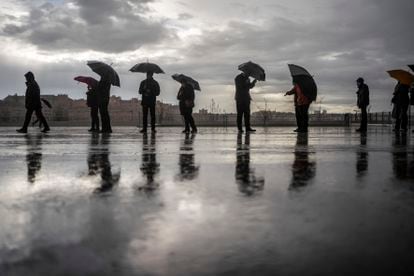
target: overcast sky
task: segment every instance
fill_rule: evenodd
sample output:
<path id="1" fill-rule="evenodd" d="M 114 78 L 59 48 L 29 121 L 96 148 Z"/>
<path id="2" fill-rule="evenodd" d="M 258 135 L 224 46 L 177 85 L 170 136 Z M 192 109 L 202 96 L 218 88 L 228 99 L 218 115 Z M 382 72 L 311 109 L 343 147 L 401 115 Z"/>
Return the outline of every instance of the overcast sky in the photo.
<path id="1" fill-rule="evenodd" d="M 355 79 L 360 76 L 364 77 L 371 89 L 372 111 L 390 111 L 390 101 L 395 81 L 387 77 L 386 70 L 399 68 L 408 69 L 405 65 L 414 63 L 414 0 L 261 0 L 246 2 L 218 0 L 45 0 L 0 0 L 0 98 L 16 93 L 23 95 L 25 87 L 23 74 L 29 70 L 34 72 L 44 94 L 68 94 L 73 98 L 85 97 L 85 87 L 73 81 L 73 77 L 80 75 L 96 76 L 86 65 L 87 60 L 101 60 L 111 64 L 120 74 L 122 88 L 113 88 L 112 93 L 127 99 L 137 96 L 137 87 L 145 75 L 127 72 L 134 64 L 148 60 L 159 64 L 167 74 L 155 76 L 161 86 L 161 101 L 174 103 L 179 84 L 170 78 L 173 73 L 183 73 L 191 76 L 200 82 L 203 91 L 197 93 L 197 108 L 209 107 L 212 97 L 226 112 L 234 112 L 234 77 L 238 74 L 237 67 L 240 63 L 251 60 L 262 65 L 266 69 L 267 81 L 258 83 L 252 91 L 252 109 L 264 108 L 266 101 L 268 109 L 280 111 L 293 111 L 293 98 L 283 97 L 283 91 L 290 89 L 291 81 L 287 64 L 292 63 L 304 66 L 315 76 L 319 89 L 319 103 L 314 104 L 314 109 L 321 107 L 331 112 L 355 111 Z"/>

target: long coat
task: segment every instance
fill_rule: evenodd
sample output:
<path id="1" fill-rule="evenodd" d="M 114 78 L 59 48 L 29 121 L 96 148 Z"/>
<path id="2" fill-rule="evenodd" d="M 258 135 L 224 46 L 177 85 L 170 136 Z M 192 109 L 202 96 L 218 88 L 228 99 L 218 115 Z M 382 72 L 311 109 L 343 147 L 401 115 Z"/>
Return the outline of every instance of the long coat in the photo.
<path id="1" fill-rule="evenodd" d="M 392 99 L 392 103 L 399 106 L 408 106 L 409 104 L 409 93 L 410 87 L 407 85 L 401 84 L 397 84 L 394 91 L 394 95 Z"/>
<path id="2" fill-rule="evenodd" d="M 110 94 L 111 83 L 103 80 L 100 80 L 98 83 L 97 88 L 96 86 L 98 100 L 98 104 L 109 104 Z"/>
<path id="3" fill-rule="evenodd" d="M 141 105 L 145 105 L 150 106 L 155 105 L 156 101 L 156 96 L 159 96 L 160 92 L 160 87 L 158 83 L 158 82 L 151 78 L 152 79 L 146 79 L 144 80 L 140 83 L 139 92 L 142 96 L 142 98 Z"/>
<path id="4" fill-rule="evenodd" d="M 31 80 L 31 81 L 26 82 L 26 86 L 27 86 L 25 94 L 25 105 L 26 109 L 33 109 L 31 110 L 41 109 L 40 90 L 39 86 L 35 80 Z"/>
<path id="5" fill-rule="evenodd" d="M 185 87 L 183 86 L 182 85 L 177 95 L 177 99 L 179 100 L 179 106 L 181 115 L 183 115 L 187 113 L 191 113 L 194 106 L 194 102 L 195 96 L 194 89 L 191 85 L 186 85 Z"/>
<path id="6" fill-rule="evenodd" d="M 360 89 L 356 92 L 357 96 L 357 106 L 360 108 L 365 108 L 370 104 L 369 97 L 369 88 L 366 84 L 362 84 L 359 88 Z"/>
<path id="7" fill-rule="evenodd" d="M 236 88 L 235 99 L 238 102 L 245 102 L 250 103 L 251 99 L 250 95 L 249 90 L 255 86 L 255 82 L 250 82 L 250 81 L 249 77 L 241 73 L 235 78 L 235 84 Z"/>

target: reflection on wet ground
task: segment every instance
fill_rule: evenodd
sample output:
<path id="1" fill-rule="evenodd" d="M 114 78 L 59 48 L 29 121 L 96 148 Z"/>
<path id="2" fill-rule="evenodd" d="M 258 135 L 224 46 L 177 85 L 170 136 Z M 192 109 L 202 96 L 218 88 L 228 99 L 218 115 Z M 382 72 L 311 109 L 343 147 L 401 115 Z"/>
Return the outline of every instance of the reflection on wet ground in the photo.
<path id="1" fill-rule="evenodd" d="M 309 134 L 295 134 L 288 128 L 259 129 L 255 134 L 238 135 L 234 129 L 204 128 L 196 135 L 180 134 L 178 128 L 162 128 L 155 134 L 139 135 L 136 128 L 119 128 L 111 135 L 90 134 L 83 128 L 57 128 L 49 134 L 42 134 L 33 129 L 28 135 L 15 134 L 12 128 L 0 128 L 0 275 L 412 275 L 414 270 L 412 249 L 414 245 L 414 136 L 393 135 L 388 127 L 372 127 L 365 137 L 346 128 L 312 128 Z"/>

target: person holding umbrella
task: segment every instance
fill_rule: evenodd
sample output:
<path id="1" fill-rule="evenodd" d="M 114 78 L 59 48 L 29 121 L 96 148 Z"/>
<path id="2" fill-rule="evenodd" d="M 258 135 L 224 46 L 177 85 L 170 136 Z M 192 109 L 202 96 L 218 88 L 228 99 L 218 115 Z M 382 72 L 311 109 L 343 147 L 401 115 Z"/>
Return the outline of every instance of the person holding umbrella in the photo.
<path id="1" fill-rule="evenodd" d="M 25 101 L 26 113 L 24 122 L 23 127 L 15 131 L 22 133 L 27 133 L 27 129 L 31 119 L 33 112 L 35 112 L 37 117 L 40 121 L 40 122 L 45 128 L 41 131 L 45 133 L 51 130 L 42 112 L 42 108 L 40 94 L 40 89 L 38 84 L 35 79 L 35 77 L 33 73 L 29 71 L 24 75 L 26 80 L 26 85 L 27 87 L 25 95 Z"/>
<path id="2" fill-rule="evenodd" d="M 100 126 L 98 112 L 99 114 L 98 97 L 97 91 L 96 89 L 98 82 L 97 80 L 91 77 L 80 76 L 76 76 L 73 80 L 87 84 L 87 87 L 88 91 L 86 92 L 87 98 L 87 105 L 90 109 L 91 123 L 91 128 L 87 131 L 92 132 L 99 132 Z"/>
<path id="3" fill-rule="evenodd" d="M 143 127 L 141 133 L 147 133 L 148 115 L 148 111 L 150 111 L 151 121 L 151 129 L 154 134 L 156 132 L 155 127 L 156 118 L 155 117 L 155 112 L 156 98 L 160 93 L 160 87 L 157 81 L 153 77 L 153 72 L 147 72 L 147 78 L 140 83 L 139 92 L 142 96 L 141 102 L 143 114 Z"/>
<path id="4" fill-rule="evenodd" d="M 409 97 L 409 89 L 410 89 L 409 85 L 404 84 L 400 82 L 398 82 L 394 90 L 393 97 L 391 101 L 394 104 L 393 111 L 394 118 L 396 119 L 394 130 L 397 134 L 401 130 L 403 133 L 407 132 L 408 120 Z"/>
<path id="5" fill-rule="evenodd" d="M 367 131 L 368 118 L 367 111 L 367 107 L 368 107 L 370 103 L 369 96 L 369 88 L 362 77 L 359 77 L 356 81 L 358 89 L 357 93 L 356 91 L 357 97 L 357 105 L 361 110 L 361 116 L 360 127 L 355 131 L 357 132 L 366 133 Z"/>
<path id="6" fill-rule="evenodd" d="M 195 94 L 193 85 L 189 84 L 187 78 L 182 77 L 184 78 L 180 78 L 180 80 L 181 86 L 177 95 L 177 99 L 179 100 L 179 106 L 180 112 L 184 119 L 185 123 L 185 128 L 182 133 L 189 133 L 190 131 L 190 127 L 192 128 L 191 133 L 197 133 L 197 128 L 194 121 L 192 114 L 192 112 L 194 105 Z"/>

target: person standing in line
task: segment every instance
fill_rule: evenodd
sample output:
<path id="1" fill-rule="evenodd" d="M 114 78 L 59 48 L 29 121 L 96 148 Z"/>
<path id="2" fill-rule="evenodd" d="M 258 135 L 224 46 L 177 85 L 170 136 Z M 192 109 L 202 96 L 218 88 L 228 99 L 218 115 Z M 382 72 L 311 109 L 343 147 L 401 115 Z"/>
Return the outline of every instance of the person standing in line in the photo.
<path id="1" fill-rule="evenodd" d="M 108 109 L 109 102 L 110 98 L 110 91 L 111 85 L 110 81 L 107 80 L 103 78 L 101 78 L 97 85 L 98 105 L 98 109 L 101 117 L 102 125 L 100 133 L 112 133 L 112 131 Z"/>
<path id="2" fill-rule="evenodd" d="M 88 85 L 88 91 L 86 92 L 87 96 L 87 105 L 90 109 L 91 123 L 91 128 L 87 131 L 92 132 L 99 132 L 100 128 L 98 112 L 99 113 L 98 97 L 96 87 L 93 87 Z"/>
<path id="3" fill-rule="evenodd" d="M 303 88 L 299 84 L 299 78 L 302 76 L 296 76 L 292 78 L 294 87 L 289 91 L 285 93 L 285 96 L 290 95 L 294 95 L 295 114 L 297 125 L 297 129 L 293 131 L 300 133 L 304 133 L 308 132 L 309 118 L 309 114 L 308 114 L 311 101 L 304 93 Z"/>
<path id="4" fill-rule="evenodd" d="M 250 121 L 250 104 L 251 100 L 250 91 L 255 85 L 257 81 L 256 79 L 251 83 L 249 77 L 245 72 L 243 72 L 236 76 L 235 80 L 235 84 L 236 90 L 235 96 L 237 112 L 237 125 L 239 133 L 243 133 L 242 122 L 244 116 L 244 120 L 246 132 L 253 132 L 257 130 L 251 128 Z"/>
<path id="5" fill-rule="evenodd" d="M 42 131 L 45 133 L 50 131 L 49 126 L 42 112 L 42 108 L 40 96 L 40 89 L 38 84 L 35 79 L 35 77 L 33 73 L 29 71 L 24 75 L 26 79 L 26 87 L 27 85 L 25 96 L 25 101 L 26 113 L 24 122 L 23 127 L 15 131 L 22 133 L 27 133 L 27 129 L 31 119 L 33 112 L 35 112 L 37 117 L 40 121 L 40 122 L 44 127 Z"/>
<path id="6" fill-rule="evenodd" d="M 155 124 L 156 120 L 155 113 L 156 98 L 160 93 L 160 87 L 157 81 L 153 80 L 153 72 L 147 72 L 147 78 L 140 83 L 139 92 L 142 96 L 141 102 L 143 115 L 143 129 L 139 132 L 143 133 L 147 133 L 148 116 L 148 111 L 150 111 L 151 121 L 151 129 L 154 134 L 156 132 L 155 128 Z"/>
<path id="7" fill-rule="evenodd" d="M 181 79 L 181 86 L 177 95 L 177 99 L 179 100 L 179 107 L 181 115 L 184 117 L 185 124 L 185 128 L 182 133 L 189 133 L 190 131 L 190 126 L 191 128 L 191 133 L 197 133 L 197 128 L 194 121 L 192 114 L 194 103 L 195 95 L 193 86 L 188 83 L 185 79 Z"/>
<path id="8" fill-rule="evenodd" d="M 369 88 L 362 77 L 359 77 L 356 81 L 358 89 L 357 93 L 356 91 L 357 97 L 357 105 L 361 110 L 361 117 L 360 128 L 356 129 L 356 132 L 359 132 L 366 133 L 367 131 L 368 118 L 367 109 L 370 103 L 369 96 Z"/>
<path id="9" fill-rule="evenodd" d="M 403 132 L 407 132 L 408 123 L 408 119 L 409 97 L 409 91 L 410 87 L 407 85 L 398 82 L 396 86 L 393 94 L 392 103 L 394 104 L 393 111 L 394 118 L 396 119 L 394 130 L 395 132 L 399 132 L 400 130 Z"/>

